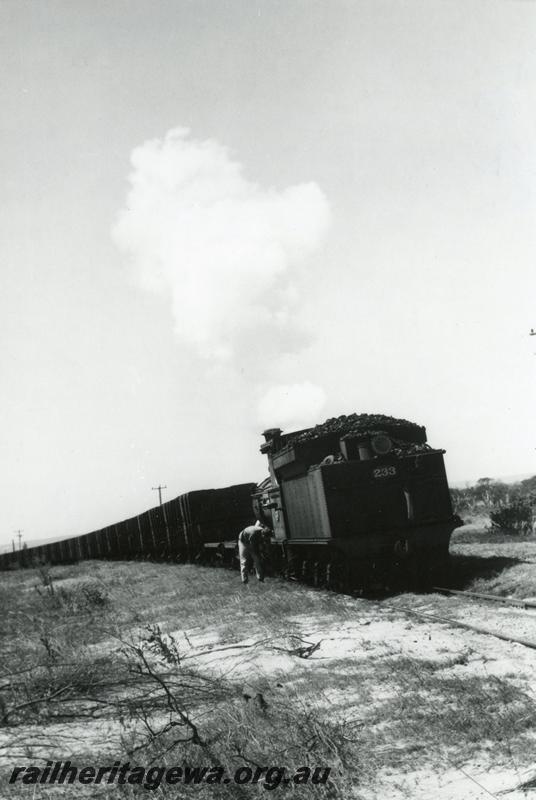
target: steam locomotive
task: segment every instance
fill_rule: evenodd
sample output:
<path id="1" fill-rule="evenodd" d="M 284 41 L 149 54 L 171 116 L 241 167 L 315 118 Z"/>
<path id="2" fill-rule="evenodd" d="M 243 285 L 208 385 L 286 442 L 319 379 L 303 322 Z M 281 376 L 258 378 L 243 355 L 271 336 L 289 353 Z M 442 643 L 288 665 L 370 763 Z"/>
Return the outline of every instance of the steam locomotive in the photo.
<path id="1" fill-rule="evenodd" d="M 259 485 L 248 483 L 219 489 L 189 492 L 129 519 L 86 534 L 0 556 L 0 570 L 44 562 L 55 564 L 94 558 L 154 558 L 236 565 L 236 534 L 256 517 L 271 531 L 266 543 L 268 560 L 272 572 L 336 589 L 367 588 L 376 584 L 395 586 L 432 580 L 447 567 L 451 533 L 462 521 L 453 514 L 442 451 L 428 446 L 425 428 L 406 420 L 381 415 L 353 414 L 329 419 L 321 425 L 287 434 L 276 427 L 265 431 L 261 451 L 268 457 L 269 477 Z"/>

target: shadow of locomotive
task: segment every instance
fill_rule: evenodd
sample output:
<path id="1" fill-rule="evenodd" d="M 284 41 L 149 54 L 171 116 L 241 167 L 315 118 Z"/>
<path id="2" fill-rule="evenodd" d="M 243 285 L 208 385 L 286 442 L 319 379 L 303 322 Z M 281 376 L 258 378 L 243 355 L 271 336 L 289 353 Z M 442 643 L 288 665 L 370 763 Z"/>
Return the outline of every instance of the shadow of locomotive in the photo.
<path id="1" fill-rule="evenodd" d="M 444 587 L 463 590 L 469 586 L 475 579 L 491 579 L 497 577 L 505 570 L 520 564 L 527 563 L 522 559 L 512 557 L 496 556 L 486 557 L 451 554 L 448 568 L 440 578 L 444 580 Z"/>

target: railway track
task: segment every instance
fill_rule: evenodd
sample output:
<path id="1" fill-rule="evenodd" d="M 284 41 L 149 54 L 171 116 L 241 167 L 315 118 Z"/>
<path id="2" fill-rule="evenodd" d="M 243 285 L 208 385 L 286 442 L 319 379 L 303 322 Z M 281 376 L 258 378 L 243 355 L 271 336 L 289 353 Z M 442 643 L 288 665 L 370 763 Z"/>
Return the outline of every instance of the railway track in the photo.
<path id="1" fill-rule="evenodd" d="M 301 559 L 294 562 L 292 571 L 286 569 L 279 575 L 284 579 L 294 581 L 318 588 L 330 589 L 336 592 L 350 595 L 354 597 L 363 596 L 362 591 L 358 592 L 343 582 L 329 580 L 334 566 L 330 563 L 321 580 L 317 564 L 311 564 L 306 560 Z M 433 621 L 472 631 L 477 633 L 494 637 L 510 643 L 518 643 L 525 647 L 536 650 L 536 640 L 532 641 L 522 637 L 516 637 L 463 621 L 455 618 L 420 610 L 407 606 L 386 604 L 382 603 L 383 607 L 395 612 L 399 611 Z M 431 586 L 430 591 L 454 596 L 465 597 L 473 601 L 481 601 L 495 603 L 523 609 L 536 609 L 536 601 L 513 598 L 506 598 L 495 595 L 465 591 L 436 586 Z M 237 563 L 227 565 L 236 568 Z"/>
<path id="2" fill-rule="evenodd" d="M 399 611 L 433 621 L 472 631 L 477 633 L 494 637 L 510 643 L 516 643 L 536 651 L 536 641 L 529 640 L 523 637 L 517 637 L 506 634 L 481 626 L 472 624 L 455 618 L 420 610 L 407 606 L 387 604 L 383 606 L 395 612 Z M 500 596 L 459 590 L 435 586 L 431 586 L 431 591 L 454 596 L 465 597 L 473 601 L 481 601 L 495 603 L 518 608 L 531 609 L 536 607 L 536 601 L 512 598 L 505 598 Z M 358 595 L 347 586 L 339 586 L 310 579 L 309 571 L 306 566 L 306 562 L 302 562 L 296 574 L 291 576 L 287 573 L 284 577 L 288 580 L 295 580 L 306 585 L 312 585 L 318 588 L 328 588 L 338 592 L 345 593 L 357 597 Z"/>
<path id="3" fill-rule="evenodd" d="M 517 637 L 506 634 L 481 626 L 465 622 L 456 618 L 442 615 L 405 606 L 382 603 L 383 607 L 395 612 L 402 612 L 436 622 L 472 631 L 480 634 L 494 637 L 510 643 L 516 643 L 536 651 L 536 642 L 522 637 Z M 358 593 L 347 585 L 340 585 L 337 581 L 332 582 L 329 578 L 332 569 L 328 569 L 323 576 L 329 580 L 319 580 L 319 573 L 315 565 L 309 565 L 305 559 L 294 563 L 295 571 L 284 570 L 280 577 L 318 588 L 328 589 L 355 597 L 363 596 L 362 592 Z M 523 609 L 536 609 L 536 601 L 512 598 L 506 598 L 494 595 L 459 590 L 436 586 L 431 586 L 430 591 L 454 596 L 465 597 L 473 601 L 490 602 Z"/>
<path id="4" fill-rule="evenodd" d="M 462 628 L 478 633 L 495 637 L 508 642 L 520 644 L 528 648 L 536 650 L 536 641 L 532 641 L 521 637 L 515 637 L 495 631 L 479 626 L 464 622 L 455 618 L 447 617 L 403 606 L 391 606 L 392 610 L 400 610 L 406 613 L 416 615 L 424 618 Z"/>
<path id="5" fill-rule="evenodd" d="M 522 637 L 517 637 L 481 626 L 472 624 L 453 617 L 446 616 L 406 606 L 394 605 L 389 605 L 390 610 L 399 611 L 433 621 L 472 631 L 477 633 L 494 637 L 510 643 L 516 643 L 536 651 L 536 642 Z M 536 602 L 531 600 L 498 597 L 500 596 L 436 587 L 432 587 L 433 591 L 439 592 L 450 595 L 466 597 L 472 600 L 497 603 L 518 608 L 536 608 Z"/>
<path id="6" fill-rule="evenodd" d="M 513 598 L 506 598 L 494 595 L 470 592 L 439 587 L 432 587 L 433 591 L 451 595 L 468 597 L 469 599 L 489 601 L 517 607 L 528 608 L 536 608 L 536 601 Z"/>

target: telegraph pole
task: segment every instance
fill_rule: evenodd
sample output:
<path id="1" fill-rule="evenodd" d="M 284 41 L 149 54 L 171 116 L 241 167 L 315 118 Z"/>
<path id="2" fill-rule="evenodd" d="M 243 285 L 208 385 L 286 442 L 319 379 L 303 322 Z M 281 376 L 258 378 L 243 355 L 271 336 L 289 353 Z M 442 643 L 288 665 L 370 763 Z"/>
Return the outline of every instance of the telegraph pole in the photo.
<path id="1" fill-rule="evenodd" d="M 161 495 L 162 489 L 167 489 L 167 486 L 164 486 L 160 485 L 156 487 L 152 487 L 152 490 L 157 491 L 158 491 L 159 495 L 159 501 L 160 507 L 162 504 L 162 493 Z"/>
<path id="2" fill-rule="evenodd" d="M 22 529 L 18 529 L 14 531 L 18 536 L 19 544 L 19 545 L 18 549 L 21 550 L 21 542 L 23 530 Z"/>

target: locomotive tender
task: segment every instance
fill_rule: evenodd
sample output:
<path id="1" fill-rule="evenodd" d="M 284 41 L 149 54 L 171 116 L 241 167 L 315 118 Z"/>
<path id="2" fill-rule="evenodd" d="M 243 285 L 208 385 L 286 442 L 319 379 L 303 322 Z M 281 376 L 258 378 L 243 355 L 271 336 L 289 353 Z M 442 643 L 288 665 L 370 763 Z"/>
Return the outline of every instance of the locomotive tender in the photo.
<path id="1" fill-rule="evenodd" d="M 449 542 L 453 530 L 462 523 L 453 513 L 442 451 L 428 446 L 425 428 L 407 421 L 381 415 L 354 414 L 331 419 L 313 428 L 284 435 L 280 429 L 270 429 L 264 432 L 265 442 L 260 449 L 268 456 L 270 478 L 259 486 L 254 496 L 254 506 L 258 517 L 273 530 L 273 542 L 279 546 L 279 561 L 284 562 L 291 573 L 317 584 L 343 588 L 366 587 L 376 583 L 392 585 L 427 581 L 442 573 L 448 564 Z"/>
<path id="2" fill-rule="evenodd" d="M 267 454 L 270 476 L 258 486 L 247 483 L 220 489 L 189 492 L 134 517 L 90 533 L 0 556 L 0 569 L 45 562 L 56 564 L 91 558 L 141 558 L 233 562 L 237 533 L 252 521 L 252 513 L 271 530 L 269 556 L 273 570 L 314 583 L 342 589 L 363 588 L 381 582 L 392 586 L 431 578 L 447 565 L 450 536 L 461 521 L 453 515 L 442 451 L 428 446 L 425 428 L 407 421 L 381 415 L 354 414 L 333 418 L 315 427 L 287 434 L 276 428 L 265 431 L 261 452 Z"/>

